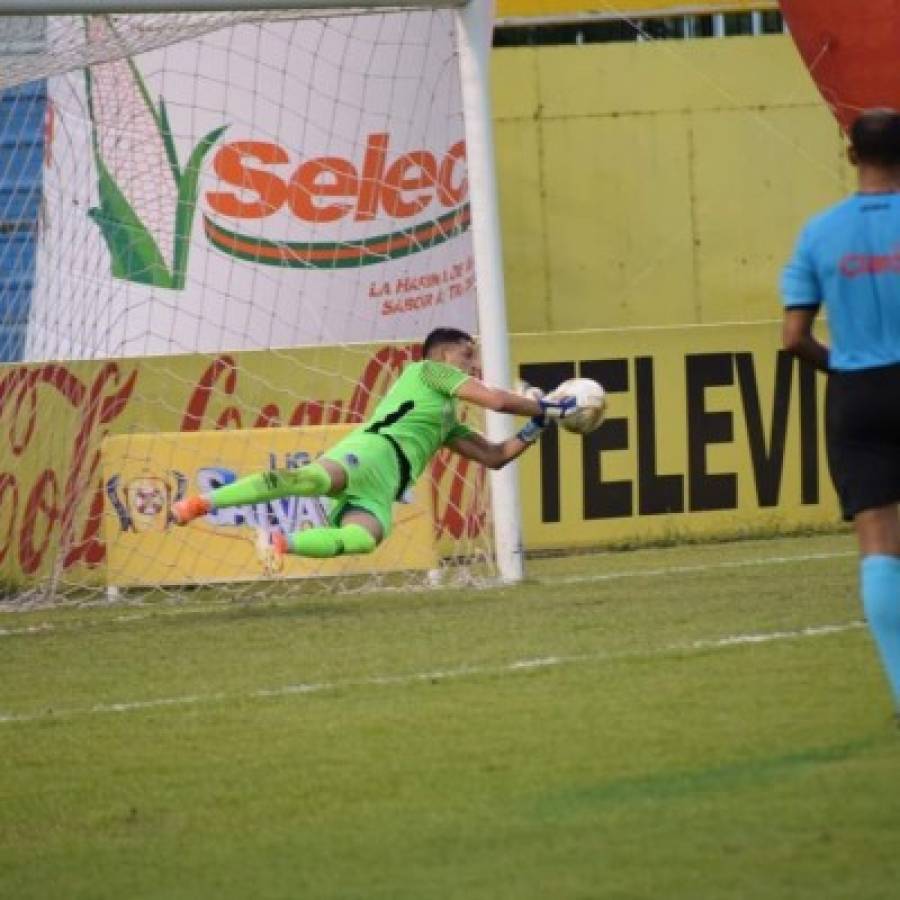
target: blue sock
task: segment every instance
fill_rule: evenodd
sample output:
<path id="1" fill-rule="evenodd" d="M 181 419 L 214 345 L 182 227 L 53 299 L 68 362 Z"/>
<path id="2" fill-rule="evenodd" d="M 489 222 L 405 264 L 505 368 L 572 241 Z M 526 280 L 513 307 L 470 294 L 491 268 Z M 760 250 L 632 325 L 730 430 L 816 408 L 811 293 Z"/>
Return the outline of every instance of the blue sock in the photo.
<path id="1" fill-rule="evenodd" d="M 881 555 L 871 555 L 863 558 L 861 565 L 861 574 L 863 605 L 867 621 L 881 656 L 890 684 L 896 709 L 900 712 L 900 558 Z"/>

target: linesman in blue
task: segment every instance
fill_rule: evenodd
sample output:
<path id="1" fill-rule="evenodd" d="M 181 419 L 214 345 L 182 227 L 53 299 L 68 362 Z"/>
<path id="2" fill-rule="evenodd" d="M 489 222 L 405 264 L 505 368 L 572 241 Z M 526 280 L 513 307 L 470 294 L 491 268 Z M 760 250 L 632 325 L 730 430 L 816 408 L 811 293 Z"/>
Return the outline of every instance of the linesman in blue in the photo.
<path id="1" fill-rule="evenodd" d="M 785 348 L 829 374 L 826 392 L 826 441 L 829 467 L 845 520 L 853 521 L 861 554 L 860 572 L 863 609 L 888 677 L 897 715 L 900 722 L 900 488 L 900 113 L 890 109 L 871 109 L 861 113 L 850 128 L 849 160 L 856 166 L 858 192 L 809 220 L 801 231 L 794 254 L 783 271 L 781 289 L 784 307 L 783 340 Z M 813 335 L 813 321 L 823 304 L 829 322 L 830 348 Z"/>

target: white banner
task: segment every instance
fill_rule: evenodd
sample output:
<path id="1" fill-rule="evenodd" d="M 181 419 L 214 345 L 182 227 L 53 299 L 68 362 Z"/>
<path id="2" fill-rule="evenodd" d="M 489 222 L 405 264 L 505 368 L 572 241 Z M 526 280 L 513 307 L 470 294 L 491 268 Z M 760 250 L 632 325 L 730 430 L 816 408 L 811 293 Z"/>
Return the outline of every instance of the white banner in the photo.
<path id="1" fill-rule="evenodd" d="M 462 107 L 452 12 L 432 11 L 239 25 L 205 36 L 51 80 L 44 215 L 27 359 L 125 356 L 421 338 L 435 324 L 477 329 Z M 93 16 L 81 25 L 88 43 L 117 41 L 114 20 Z"/>

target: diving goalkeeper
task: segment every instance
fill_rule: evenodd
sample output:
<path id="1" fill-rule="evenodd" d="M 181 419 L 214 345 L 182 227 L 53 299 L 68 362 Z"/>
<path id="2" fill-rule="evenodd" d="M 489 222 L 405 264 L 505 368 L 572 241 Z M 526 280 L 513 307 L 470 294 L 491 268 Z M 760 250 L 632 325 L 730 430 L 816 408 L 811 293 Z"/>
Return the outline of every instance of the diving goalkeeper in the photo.
<path id="1" fill-rule="evenodd" d="M 527 397 L 485 384 L 471 375 L 477 358 L 474 340 L 467 332 L 451 328 L 437 328 L 425 338 L 422 361 L 408 364 L 368 420 L 311 463 L 298 469 L 270 471 L 247 476 L 203 495 L 190 496 L 172 505 L 174 524 L 183 525 L 216 509 L 269 501 L 287 496 L 327 496 L 334 500 L 327 526 L 297 531 L 287 535 L 278 530 L 271 535 L 275 552 L 318 558 L 370 553 L 392 532 L 392 506 L 418 478 L 437 451 L 444 446 L 464 457 L 496 470 L 520 456 L 540 435 L 551 420 L 564 418 L 577 410 L 575 398 L 566 396 L 549 401 L 536 392 Z M 496 444 L 458 421 L 455 401 L 462 400 L 492 411 L 531 417 L 515 436 Z"/>

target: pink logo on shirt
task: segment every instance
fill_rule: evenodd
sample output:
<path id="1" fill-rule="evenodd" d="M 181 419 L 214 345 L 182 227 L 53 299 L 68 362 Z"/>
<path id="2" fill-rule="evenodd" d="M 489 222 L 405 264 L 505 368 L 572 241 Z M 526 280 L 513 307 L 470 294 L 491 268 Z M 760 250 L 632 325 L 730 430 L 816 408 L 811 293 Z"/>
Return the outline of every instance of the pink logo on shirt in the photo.
<path id="1" fill-rule="evenodd" d="M 900 274 L 900 245 L 891 253 L 881 255 L 877 254 L 870 255 L 864 254 L 847 254 L 842 257 L 839 263 L 839 268 L 842 275 L 848 278 L 852 278 L 869 274 L 875 275 L 889 273 Z"/>

